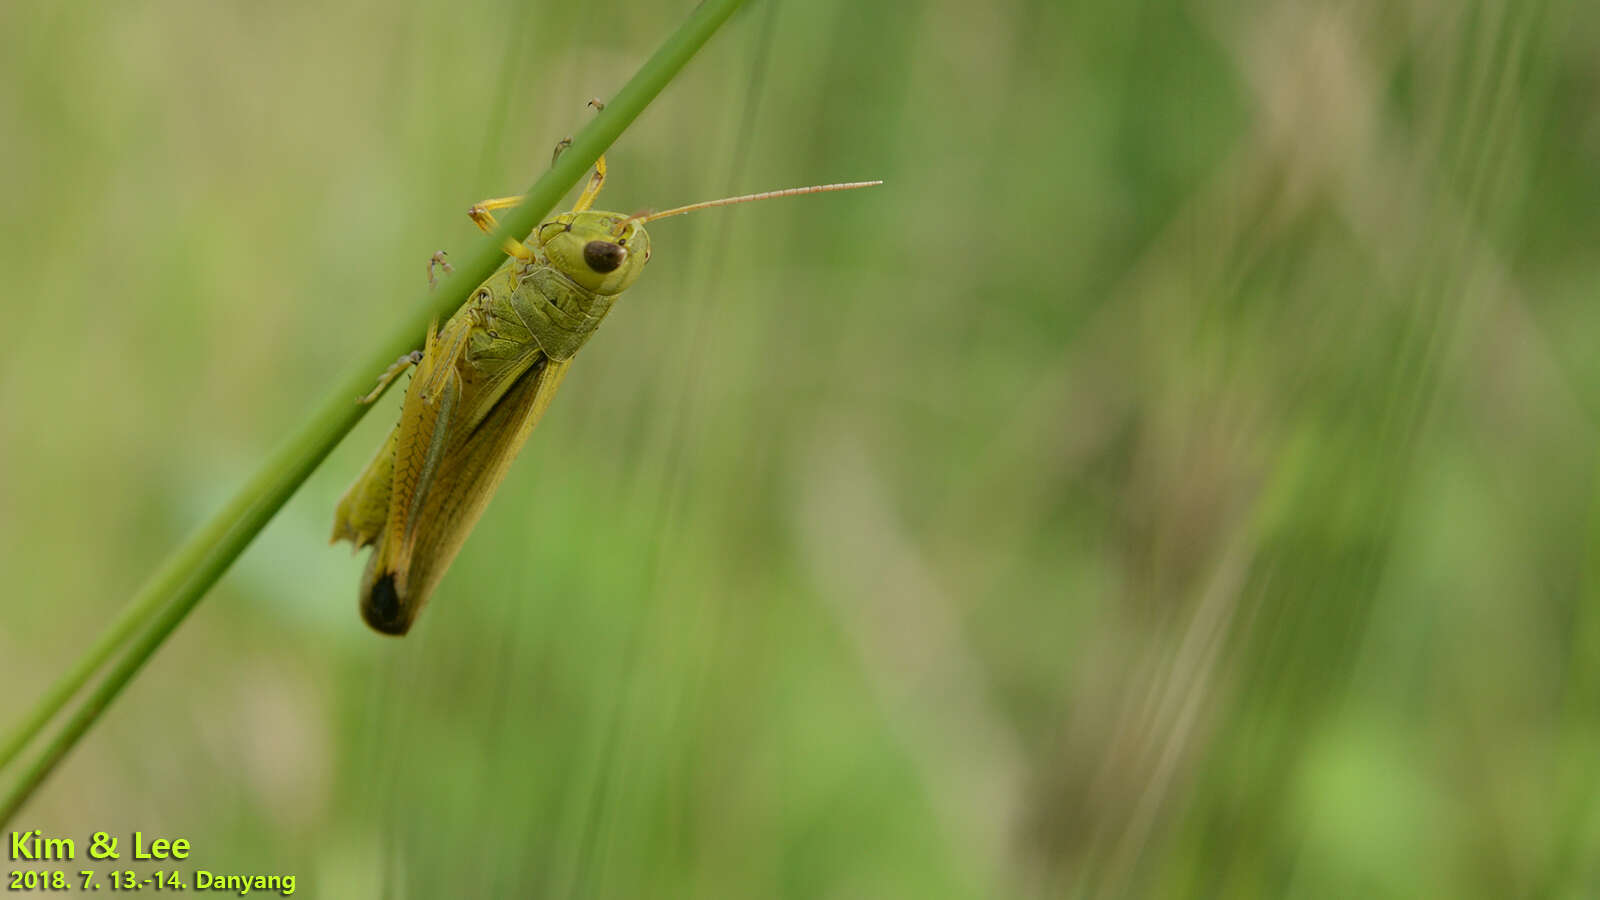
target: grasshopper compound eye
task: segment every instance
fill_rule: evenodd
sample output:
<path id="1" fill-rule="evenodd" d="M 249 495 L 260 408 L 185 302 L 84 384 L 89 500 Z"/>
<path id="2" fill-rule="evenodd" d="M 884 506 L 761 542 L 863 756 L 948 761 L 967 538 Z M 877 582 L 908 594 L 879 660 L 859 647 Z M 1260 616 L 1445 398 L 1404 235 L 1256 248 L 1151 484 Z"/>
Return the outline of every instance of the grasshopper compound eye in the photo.
<path id="1" fill-rule="evenodd" d="M 601 274 L 611 273 L 621 266 L 627 255 L 627 250 L 619 244 L 607 241 L 593 240 L 584 245 L 583 259 L 590 269 Z"/>

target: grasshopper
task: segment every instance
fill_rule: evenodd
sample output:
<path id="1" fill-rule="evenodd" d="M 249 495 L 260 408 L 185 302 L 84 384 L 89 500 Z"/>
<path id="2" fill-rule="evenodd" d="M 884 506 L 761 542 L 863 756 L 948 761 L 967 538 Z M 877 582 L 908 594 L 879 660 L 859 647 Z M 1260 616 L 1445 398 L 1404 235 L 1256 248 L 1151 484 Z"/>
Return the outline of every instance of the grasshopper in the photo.
<path id="1" fill-rule="evenodd" d="M 359 402 L 372 402 L 403 372 L 415 366 L 398 423 L 338 504 L 331 541 L 349 540 L 355 549 L 374 546 L 360 583 L 360 612 L 369 626 L 385 635 L 405 635 L 451 563 L 528 436 L 548 408 L 575 355 L 592 336 L 617 299 L 637 279 L 652 254 L 646 223 L 695 210 L 778 197 L 851 189 L 881 184 L 876 181 L 802 187 L 707 201 L 657 212 L 628 215 L 591 209 L 607 175 L 603 155 L 572 209 L 540 223 L 525 240 L 505 240 L 506 261 L 442 327 L 430 326 L 422 349 L 405 355 L 379 377 L 377 387 Z M 497 229 L 493 211 L 517 205 L 521 197 L 504 197 L 473 205 L 468 216 L 487 234 Z M 436 264 L 448 268 L 440 252 L 427 265 L 431 284 Z"/>

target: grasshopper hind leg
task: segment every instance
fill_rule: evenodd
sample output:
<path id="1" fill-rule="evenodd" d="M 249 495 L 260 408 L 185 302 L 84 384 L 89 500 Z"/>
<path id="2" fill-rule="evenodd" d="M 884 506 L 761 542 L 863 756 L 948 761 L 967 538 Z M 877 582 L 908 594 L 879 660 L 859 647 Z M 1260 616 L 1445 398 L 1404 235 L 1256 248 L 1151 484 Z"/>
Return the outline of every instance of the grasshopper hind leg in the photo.
<path id="1" fill-rule="evenodd" d="M 386 520 L 393 474 L 393 462 L 399 434 L 392 432 L 362 473 L 341 498 L 336 513 L 331 541 L 349 540 L 355 549 L 371 544 L 379 534 Z M 413 351 L 402 356 L 381 375 L 374 389 L 357 402 L 371 403 L 405 370 L 421 361 L 423 351 Z"/>
<path id="2" fill-rule="evenodd" d="M 351 542 L 353 551 L 374 543 L 386 523 L 393 479 L 393 468 L 398 436 L 392 431 L 369 462 L 361 474 L 347 490 L 337 506 L 331 542 L 346 540 Z"/>

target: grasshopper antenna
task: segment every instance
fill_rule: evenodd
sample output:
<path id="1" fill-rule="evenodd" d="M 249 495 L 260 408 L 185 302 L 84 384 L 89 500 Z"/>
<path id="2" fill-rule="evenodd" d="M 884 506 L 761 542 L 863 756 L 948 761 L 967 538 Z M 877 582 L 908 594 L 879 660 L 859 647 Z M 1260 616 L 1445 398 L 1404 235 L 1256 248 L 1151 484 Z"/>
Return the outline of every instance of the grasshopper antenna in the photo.
<path id="1" fill-rule="evenodd" d="M 732 205 L 761 200 L 808 194 L 848 190 L 881 185 L 881 180 L 809 186 L 763 192 L 700 202 L 657 212 L 638 213 L 625 221 L 623 225 L 634 222 L 644 223 L 703 209 Z"/>

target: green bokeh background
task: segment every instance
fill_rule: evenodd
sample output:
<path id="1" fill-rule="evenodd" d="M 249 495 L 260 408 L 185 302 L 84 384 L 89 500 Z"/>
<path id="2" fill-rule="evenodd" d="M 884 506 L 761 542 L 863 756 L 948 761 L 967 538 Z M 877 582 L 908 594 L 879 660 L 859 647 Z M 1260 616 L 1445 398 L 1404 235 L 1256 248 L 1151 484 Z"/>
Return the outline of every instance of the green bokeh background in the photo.
<path id="1" fill-rule="evenodd" d="M 799 184 L 882 177 L 874 191 L 779 201 L 659 223 L 652 265 L 590 344 L 410 638 L 380 639 L 355 614 L 360 558 L 326 544 L 333 505 L 394 419 L 395 391 L 315 474 L 14 824 L 80 839 L 93 830 L 188 838 L 203 869 L 296 874 L 306 897 L 1593 897 L 1600 889 L 1600 630 L 1596 465 L 1600 442 L 1600 7 L 1560 2 L 1149 0 L 1142 2 L 753 0 L 616 145 L 602 205 L 626 211 Z M 475 241 L 466 205 L 520 188 L 689 11 L 689 3 L 23 2 L 0 4 L 0 320 L 0 722 L 12 722 L 116 612 L 167 551 L 225 500 L 416 293 L 429 253 Z"/>

